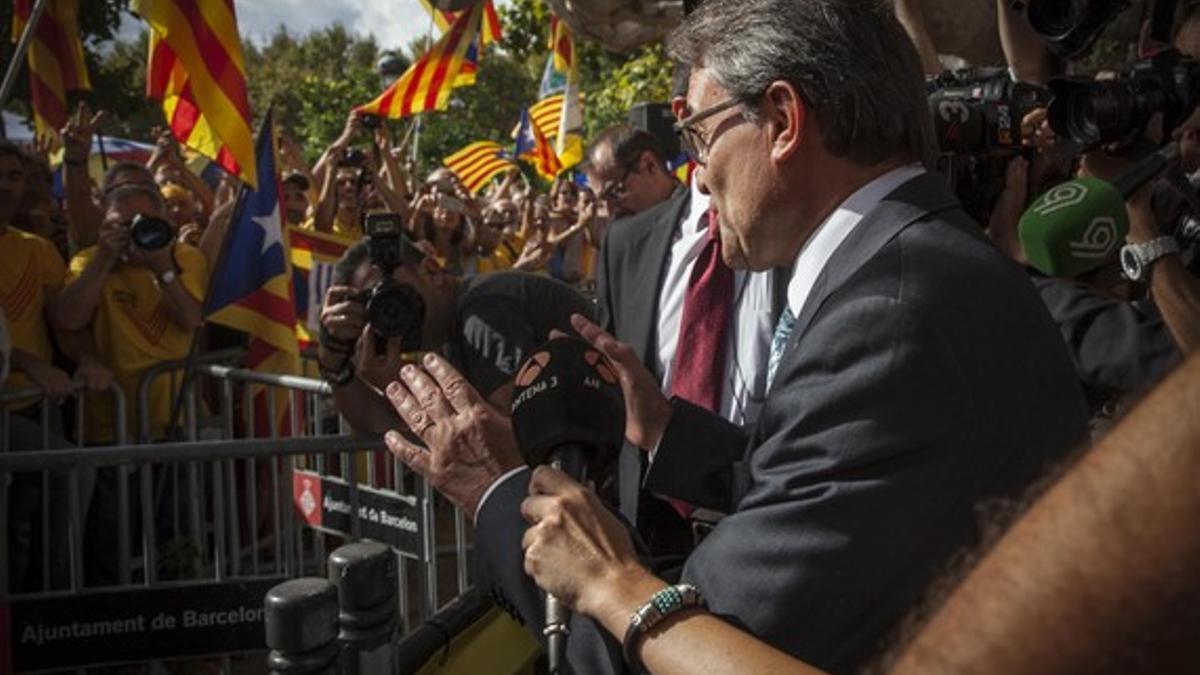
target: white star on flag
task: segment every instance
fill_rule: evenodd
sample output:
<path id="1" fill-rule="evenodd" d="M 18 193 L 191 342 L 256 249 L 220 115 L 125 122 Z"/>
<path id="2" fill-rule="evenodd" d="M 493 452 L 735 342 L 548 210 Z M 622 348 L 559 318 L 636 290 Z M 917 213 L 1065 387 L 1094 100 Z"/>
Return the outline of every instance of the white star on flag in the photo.
<path id="1" fill-rule="evenodd" d="M 263 236 L 260 254 L 265 254 L 273 245 L 277 244 L 282 247 L 282 239 L 280 210 L 278 201 L 276 201 L 272 213 L 262 216 L 252 217 L 252 220 L 262 228 L 263 232 Z"/>

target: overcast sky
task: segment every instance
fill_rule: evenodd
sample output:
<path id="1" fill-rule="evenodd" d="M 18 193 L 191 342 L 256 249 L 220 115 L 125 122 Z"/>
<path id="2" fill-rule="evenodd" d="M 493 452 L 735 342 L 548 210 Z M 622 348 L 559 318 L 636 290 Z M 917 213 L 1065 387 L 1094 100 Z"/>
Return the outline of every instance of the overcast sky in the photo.
<path id="1" fill-rule="evenodd" d="M 429 17 L 417 0 L 235 0 L 235 7 L 242 36 L 261 43 L 273 33 L 281 23 L 294 34 L 302 34 L 340 22 L 353 32 L 361 34 L 373 34 L 381 48 L 405 47 L 414 37 L 428 33 L 430 26 Z M 144 24 L 134 16 L 127 15 L 121 30 L 122 37 L 135 36 Z"/>

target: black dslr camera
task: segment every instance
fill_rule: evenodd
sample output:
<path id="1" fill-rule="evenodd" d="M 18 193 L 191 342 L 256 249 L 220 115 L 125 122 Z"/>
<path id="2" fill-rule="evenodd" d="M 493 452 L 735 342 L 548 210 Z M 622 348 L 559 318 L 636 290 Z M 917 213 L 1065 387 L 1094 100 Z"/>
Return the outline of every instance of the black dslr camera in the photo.
<path id="1" fill-rule="evenodd" d="M 1173 50 L 1165 50 L 1151 58 L 1136 63 L 1129 72 L 1114 80 L 1102 81 L 1074 78 L 1059 78 L 1049 82 L 1053 98 L 1048 108 L 1048 120 L 1054 132 L 1086 150 L 1105 143 L 1132 140 L 1143 132 L 1153 113 L 1163 113 L 1164 134 L 1168 134 L 1188 117 L 1200 101 L 1200 63 Z"/>
<path id="2" fill-rule="evenodd" d="M 1046 90 L 1035 85 L 1013 81 L 1004 67 L 966 69 L 944 73 L 927 81 L 928 103 L 939 148 L 938 169 L 947 177 L 967 212 L 979 222 L 985 223 L 1005 184 L 1005 173 L 1008 162 L 1022 150 L 1021 121 L 1026 114 L 1046 104 L 1049 98 Z"/>
<path id="3" fill-rule="evenodd" d="M 175 238 L 174 230 L 166 220 L 153 216 L 138 214 L 130 222 L 130 237 L 135 246 L 144 250 L 153 251 L 161 249 L 171 244 Z"/>
<path id="4" fill-rule="evenodd" d="M 392 213 L 374 213 L 363 215 L 369 259 L 382 273 L 382 278 L 377 284 L 360 292 L 358 300 L 366 306 L 366 317 L 377 337 L 376 348 L 378 352 L 385 352 L 387 339 L 401 338 L 402 351 L 415 351 L 421 348 L 421 336 L 426 310 L 424 300 L 412 285 L 393 281 L 392 272 L 405 262 L 422 256 L 404 234 L 400 215 Z"/>

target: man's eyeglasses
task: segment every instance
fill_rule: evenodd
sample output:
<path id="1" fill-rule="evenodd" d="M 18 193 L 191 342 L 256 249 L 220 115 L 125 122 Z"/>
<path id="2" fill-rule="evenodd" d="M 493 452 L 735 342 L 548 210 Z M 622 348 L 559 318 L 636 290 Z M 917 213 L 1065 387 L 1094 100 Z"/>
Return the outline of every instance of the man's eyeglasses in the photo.
<path id="1" fill-rule="evenodd" d="M 714 130 L 713 138 L 705 140 L 695 125 L 699 122 L 721 112 L 739 105 L 741 101 L 737 99 L 731 99 L 692 114 L 676 122 L 673 128 L 679 136 L 684 149 L 698 165 L 704 166 L 707 162 L 709 149 L 719 134 Z"/>
<path id="2" fill-rule="evenodd" d="M 601 191 L 598 193 L 597 198 L 604 201 L 611 201 L 622 198 L 628 191 L 625 182 L 632 171 L 629 169 L 625 169 L 622 174 L 621 178 L 616 181 L 610 182 L 604 185 Z"/>

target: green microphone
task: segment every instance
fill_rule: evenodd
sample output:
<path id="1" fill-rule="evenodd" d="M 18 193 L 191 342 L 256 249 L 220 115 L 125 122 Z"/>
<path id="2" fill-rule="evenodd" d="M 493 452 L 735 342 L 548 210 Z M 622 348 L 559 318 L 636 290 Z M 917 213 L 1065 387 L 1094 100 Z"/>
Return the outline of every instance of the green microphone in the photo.
<path id="1" fill-rule="evenodd" d="M 1019 220 L 1019 239 L 1031 266 L 1047 276 L 1060 277 L 1074 277 L 1102 266 L 1113 259 L 1124 242 L 1129 226 L 1124 197 L 1118 187 L 1097 178 L 1078 178 L 1060 184 L 1038 197 Z"/>

